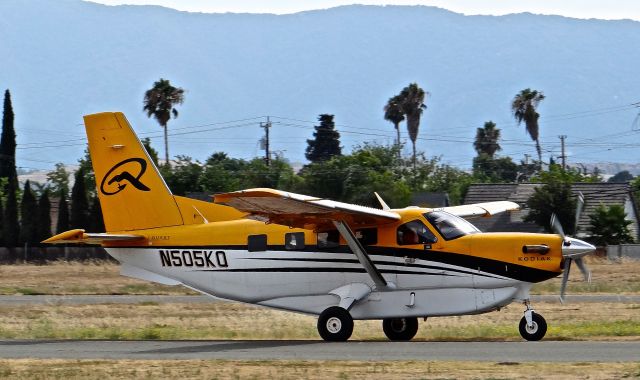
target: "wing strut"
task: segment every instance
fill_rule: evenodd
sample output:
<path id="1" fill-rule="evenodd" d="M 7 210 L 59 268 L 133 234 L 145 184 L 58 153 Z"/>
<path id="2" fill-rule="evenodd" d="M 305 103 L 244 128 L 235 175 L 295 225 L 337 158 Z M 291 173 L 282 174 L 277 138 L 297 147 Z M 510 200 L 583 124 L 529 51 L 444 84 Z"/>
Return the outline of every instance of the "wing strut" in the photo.
<path id="1" fill-rule="evenodd" d="M 387 282 L 369 257 L 364 248 L 357 239 L 352 231 L 345 222 L 333 220 L 333 223 L 347 243 L 350 248 L 356 256 L 377 287 L 380 288 L 392 287 L 392 284 Z"/>

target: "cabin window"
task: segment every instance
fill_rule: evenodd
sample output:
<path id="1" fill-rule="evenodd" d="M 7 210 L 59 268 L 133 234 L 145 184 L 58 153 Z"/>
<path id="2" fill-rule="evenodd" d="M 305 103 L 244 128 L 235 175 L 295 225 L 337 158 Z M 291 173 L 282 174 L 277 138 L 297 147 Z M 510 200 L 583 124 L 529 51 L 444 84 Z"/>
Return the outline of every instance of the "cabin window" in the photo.
<path id="1" fill-rule="evenodd" d="M 446 212 L 439 211 L 435 211 L 424 214 L 426 218 L 437 230 L 445 240 L 451 240 L 470 234 L 480 233 L 480 230 L 464 219 Z"/>
<path id="2" fill-rule="evenodd" d="M 369 245 L 373 245 L 377 244 L 377 228 L 368 228 L 366 229 L 360 229 L 355 231 L 355 236 L 363 246 Z"/>
<path id="3" fill-rule="evenodd" d="M 264 235 L 250 235 L 248 238 L 248 251 L 250 252 L 265 251 L 267 250 L 267 235 L 262 234 Z"/>
<path id="4" fill-rule="evenodd" d="M 318 232 L 317 235 L 317 244 L 318 248 L 334 248 L 339 247 L 339 232 L 336 230 L 330 230 L 332 231 Z"/>
<path id="5" fill-rule="evenodd" d="M 419 220 L 414 220 L 398 227 L 397 232 L 397 243 L 400 245 L 427 244 L 431 244 L 437 242 L 436 236 Z"/>
<path id="6" fill-rule="evenodd" d="M 299 232 L 297 233 L 289 233 L 285 234 L 285 248 L 288 250 L 301 250 L 305 248 L 305 236 L 303 232 Z"/>

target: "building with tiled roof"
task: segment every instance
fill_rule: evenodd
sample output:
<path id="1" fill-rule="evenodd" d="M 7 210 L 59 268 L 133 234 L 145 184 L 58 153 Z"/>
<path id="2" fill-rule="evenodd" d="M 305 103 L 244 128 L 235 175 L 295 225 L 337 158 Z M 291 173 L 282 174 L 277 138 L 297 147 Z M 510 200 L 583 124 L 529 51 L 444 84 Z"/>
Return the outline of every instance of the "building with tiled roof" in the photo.
<path id="1" fill-rule="evenodd" d="M 544 185 L 539 183 L 524 183 L 520 184 L 471 184 L 464 200 L 464 204 L 468 204 L 504 200 L 512 201 L 520 205 L 521 209 L 515 212 L 500 214 L 490 218 L 480 218 L 472 221 L 480 230 L 488 232 L 503 232 L 507 231 L 520 232 L 543 232 L 543 228 L 531 222 L 525 222 L 521 219 L 529 213 L 526 203 L 533 193 L 535 188 Z M 571 192 L 577 197 L 578 193 L 583 193 L 585 204 L 578 222 L 577 238 L 586 236 L 590 223 L 589 217 L 600 204 L 607 206 L 620 205 L 624 207 L 627 217 L 632 223 L 629 227 L 633 237 L 638 241 L 640 229 L 637 209 L 632 192 L 631 187 L 628 183 L 573 183 Z"/>

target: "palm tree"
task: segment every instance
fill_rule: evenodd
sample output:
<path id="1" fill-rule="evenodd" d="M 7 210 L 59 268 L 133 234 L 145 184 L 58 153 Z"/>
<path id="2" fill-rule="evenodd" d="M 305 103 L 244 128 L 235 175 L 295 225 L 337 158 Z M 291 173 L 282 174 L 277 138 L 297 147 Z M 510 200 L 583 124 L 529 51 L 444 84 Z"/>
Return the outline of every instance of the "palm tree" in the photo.
<path id="1" fill-rule="evenodd" d="M 400 146 L 400 133 L 399 124 L 406 119 L 401 106 L 402 100 L 398 94 L 388 100 L 387 104 L 384 107 L 384 119 L 393 123 L 395 130 L 396 128 L 397 136 L 396 145 Z"/>
<path id="2" fill-rule="evenodd" d="M 483 129 L 482 127 L 477 129 L 476 137 L 474 143 L 474 147 L 478 154 L 478 155 L 485 154 L 492 158 L 494 157 L 495 152 L 500 151 L 501 148 L 498 142 L 500 138 L 500 129 L 496 129 L 496 124 L 491 121 L 485 122 Z"/>
<path id="3" fill-rule="evenodd" d="M 402 110 L 406 117 L 407 123 L 407 127 L 410 139 L 412 141 L 413 155 L 413 161 L 414 173 L 416 168 L 416 147 L 415 145 L 419 130 L 420 120 L 423 110 L 427 108 L 424 103 L 424 99 L 426 94 L 424 90 L 419 87 L 416 83 L 412 83 L 401 91 L 400 96 Z"/>
<path id="4" fill-rule="evenodd" d="M 535 141 L 539 162 L 542 162 L 541 153 L 541 149 L 539 141 L 539 129 L 538 120 L 540 115 L 535 111 L 539 104 L 545 97 L 542 92 L 539 92 L 528 88 L 523 90 L 513 98 L 511 108 L 514 116 L 519 126 L 524 120 L 527 133 L 530 135 L 531 139 Z"/>
<path id="5" fill-rule="evenodd" d="M 184 89 L 173 87 L 169 81 L 161 78 L 160 80 L 155 82 L 152 88 L 145 93 L 143 110 L 146 111 L 148 117 L 154 117 L 159 123 L 164 130 L 165 160 L 165 164 L 169 166 L 168 136 L 167 124 L 171 117 L 177 118 L 178 112 L 173 105 L 182 104 L 184 100 Z"/>

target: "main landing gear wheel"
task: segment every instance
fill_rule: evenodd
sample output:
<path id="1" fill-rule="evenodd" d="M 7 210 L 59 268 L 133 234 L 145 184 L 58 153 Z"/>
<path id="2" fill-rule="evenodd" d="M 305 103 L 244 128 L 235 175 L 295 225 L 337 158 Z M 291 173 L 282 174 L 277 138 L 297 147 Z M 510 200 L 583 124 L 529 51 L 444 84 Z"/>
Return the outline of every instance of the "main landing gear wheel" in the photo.
<path id="1" fill-rule="evenodd" d="M 545 319 L 540 315 L 532 311 L 532 325 L 530 328 L 527 324 L 526 318 L 523 316 L 519 324 L 519 332 L 523 338 L 529 341 L 538 341 L 542 339 L 545 335 L 547 331 L 547 325 Z"/>
<path id="2" fill-rule="evenodd" d="M 348 311 L 343 308 L 336 306 L 332 306 L 323 311 L 318 318 L 317 327 L 320 336 L 326 341 L 339 342 L 348 340 L 352 334 L 354 325 L 353 320 Z"/>
<path id="3" fill-rule="evenodd" d="M 408 341 L 412 339 L 416 334 L 418 330 L 418 322 L 417 318 L 413 317 L 406 318 L 392 318 L 383 320 L 383 329 L 385 334 L 389 340 L 396 341 Z"/>

